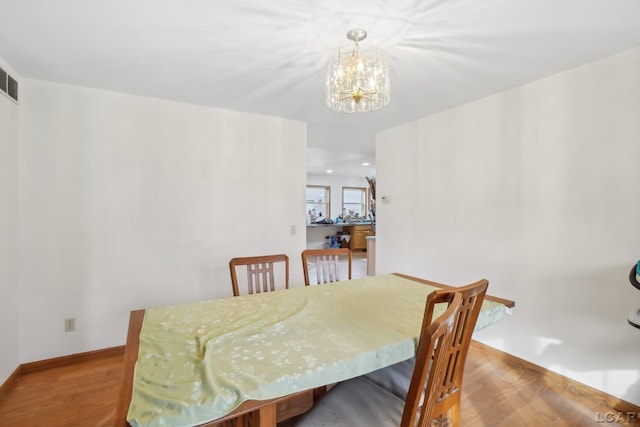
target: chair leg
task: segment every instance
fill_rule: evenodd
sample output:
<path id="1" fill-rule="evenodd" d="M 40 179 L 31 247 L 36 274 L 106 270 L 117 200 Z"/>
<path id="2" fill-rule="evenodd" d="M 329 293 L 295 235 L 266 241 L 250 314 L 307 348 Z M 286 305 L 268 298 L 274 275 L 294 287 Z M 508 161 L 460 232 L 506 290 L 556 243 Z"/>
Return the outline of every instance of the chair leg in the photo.
<path id="1" fill-rule="evenodd" d="M 461 425 L 460 403 L 459 402 L 455 404 L 450 408 L 451 418 L 452 423 L 451 426 L 454 427 L 460 427 Z"/>

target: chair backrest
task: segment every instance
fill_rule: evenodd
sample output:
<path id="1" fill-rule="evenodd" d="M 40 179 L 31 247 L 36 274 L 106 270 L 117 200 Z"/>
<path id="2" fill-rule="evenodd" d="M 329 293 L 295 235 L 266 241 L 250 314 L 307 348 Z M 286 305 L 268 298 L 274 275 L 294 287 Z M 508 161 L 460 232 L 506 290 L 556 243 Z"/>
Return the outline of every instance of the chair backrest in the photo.
<path id="1" fill-rule="evenodd" d="M 287 255 L 281 254 L 272 255 L 234 258 L 230 260 L 229 264 L 234 297 L 240 295 L 236 266 L 246 266 L 248 294 L 258 293 L 263 292 L 274 291 L 276 282 L 274 270 L 274 263 L 284 262 L 284 288 L 288 290 L 289 284 L 289 260 Z"/>
<path id="2" fill-rule="evenodd" d="M 488 281 L 483 279 L 474 283 L 461 287 L 452 287 L 448 289 L 436 291 L 429 295 L 425 312 L 425 322 L 432 318 L 435 305 L 439 303 L 448 303 L 451 299 L 451 292 L 460 293 L 462 299 L 458 314 L 455 322 L 454 335 L 447 353 L 447 364 L 445 376 L 437 386 L 436 395 L 438 396 L 434 404 L 432 416 L 436 417 L 447 414 L 451 408 L 452 426 L 460 426 L 460 408 L 462 384 L 465 363 L 473 331 L 485 297 L 488 286 Z M 424 368 L 416 359 L 416 369 Z"/>
<path id="3" fill-rule="evenodd" d="M 316 280 L 316 284 L 335 282 L 340 280 L 339 276 L 340 270 L 339 266 L 341 258 L 347 257 L 347 276 L 350 281 L 352 270 L 352 254 L 350 248 L 331 248 L 329 249 L 307 249 L 302 252 L 302 257 L 305 285 L 310 286 L 310 271 L 312 271 L 309 267 L 310 262 L 314 263 L 313 268 L 315 270 Z"/>
<path id="4" fill-rule="evenodd" d="M 435 292 L 431 294 L 427 300 L 416 358 L 416 363 L 405 403 L 400 427 L 427 427 L 431 426 L 434 414 L 434 410 L 440 395 L 440 387 L 446 380 L 449 361 L 449 351 L 456 334 L 462 299 L 461 293 L 447 290 L 446 294 L 439 294 L 439 298 L 445 298 L 449 305 L 443 314 L 433 321 L 428 314 L 432 296 Z"/>

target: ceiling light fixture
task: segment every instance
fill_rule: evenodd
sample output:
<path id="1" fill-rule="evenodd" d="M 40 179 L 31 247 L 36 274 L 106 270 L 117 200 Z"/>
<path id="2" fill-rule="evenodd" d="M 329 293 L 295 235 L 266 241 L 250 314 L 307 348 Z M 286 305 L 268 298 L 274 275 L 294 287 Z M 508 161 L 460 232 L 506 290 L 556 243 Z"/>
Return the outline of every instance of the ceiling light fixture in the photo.
<path id="1" fill-rule="evenodd" d="M 390 98 L 388 66 L 386 60 L 380 51 L 375 50 L 360 52 L 358 43 L 366 38 L 367 34 L 363 29 L 353 29 L 347 33 L 347 38 L 355 43 L 353 50 L 347 53 L 338 52 L 337 57 L 330 57 L 326 85 L 326 104 L 334 110 L 350 113 L 377 110 L 388 104 Z"/>

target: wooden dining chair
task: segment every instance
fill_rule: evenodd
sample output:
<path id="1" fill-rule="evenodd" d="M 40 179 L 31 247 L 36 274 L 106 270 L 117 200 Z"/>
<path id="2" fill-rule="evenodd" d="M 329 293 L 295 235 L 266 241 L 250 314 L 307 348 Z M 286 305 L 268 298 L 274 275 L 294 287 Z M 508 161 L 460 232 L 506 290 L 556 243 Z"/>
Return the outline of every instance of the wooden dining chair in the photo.
<path id="1" fill-rule="evenodd" d="M 455 427 L 460 426 L 462 383 L 465 363 L 472 336 L 488 287 L 488 281 L 484 279 L 465 286 L 436 291 L 427 306 L 425 317 L 432 318 L 435 305 L 449 299 L 449 292 L 454 290 L 462 295 L 462 304 L 460 310 L 460 318 L 455 337 L 449 350 L 449 357 L 452 362 L 446 376 L 447 381 L 441 385 L 439 393 L 443 397 L 435 403 L 434 414 L 442 419 L 449 417 L 451 422 L 449 425 Z M 407 396 L 417 358 L 412 358 L 407 360 L 373 372 L 366 375 L 367 378 L 402 399 Z"/>
<path id="2" fill-rule="evenodd" d="M 315 427 L 328 426 L 355 427 L 373 426 L 378 427 L 430 427 L 433 419 L 433 411 L 440 397 L 440 389 L 447 381 L 446 375 L 449 364 L 449 350 L 460 318 L 461 294 L 452 291 L 447 294 L 449 306 L 442 315 L 432 322 L 430 317 L 424 316 L 417 353 L 415 367 L 407 397 L 404 401 L 397 396 L 363 376 L 358 377 L 339 383 L 325 394 L 308 412 L 298 417 L 280 424 L 279 427 Z M 431 296 L 428 297 L 427 306 L 431 303 Z"/>
<path id="3" fill-rule="evenodd" d="M 248 294 L 272 291 L 276 290 L 276 276 L 274 270 L 274 264 L 280 263 L 284 263 L 284 288 L 288 290 L 289 284 L 289 260 L 287 255 L 280 254 L 274 255 L 245 257 L 239 257 L 231 259 L 229 263 L 233 293 L 235 297 L 240 295 L 237 272 L 237 267 L 246 266 Z"/>
<path id="4" fill-rule="evenodd" d="M 348 248 L 331 248 L 327 249 L 307 249 L 302 252 L 302 257 L 305 285 L 310 286 L 310 264 L 312 264 L 316 274 L 316 284 L 338 282 L 340 279 L 340 260 L 346 258 L 347 262 L 347 277 L 351 281 L 352 271 L 352 251 Z"/>

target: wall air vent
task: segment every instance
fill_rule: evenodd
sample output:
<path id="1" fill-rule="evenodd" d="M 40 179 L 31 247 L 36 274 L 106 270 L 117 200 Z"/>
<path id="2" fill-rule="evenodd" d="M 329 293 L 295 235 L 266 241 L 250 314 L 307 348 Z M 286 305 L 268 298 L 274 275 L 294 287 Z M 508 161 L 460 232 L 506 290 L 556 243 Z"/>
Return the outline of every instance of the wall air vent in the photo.
<path id="1" fill-rule="evenodd" d="M 8 76 L 7 92 L 11 98 L 12 98 L 16 101 L 18 101 L 18 82 L 9 75 Z"/>
<path id="2" fill-rule="evenodd" d="M 7 91 L 7 75 L 8 75 L 1 67 L 0 69 L 0 90 L 1 90 L 6 93 Z"/>
<path id="3" fill-rule="evenodd" d="M 17 102 L 18 100 L 18 82 L 5 71 L 0 68 L 0 90 L 8 95 Z"/>

